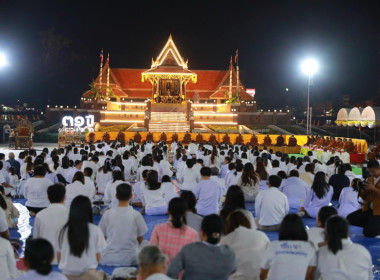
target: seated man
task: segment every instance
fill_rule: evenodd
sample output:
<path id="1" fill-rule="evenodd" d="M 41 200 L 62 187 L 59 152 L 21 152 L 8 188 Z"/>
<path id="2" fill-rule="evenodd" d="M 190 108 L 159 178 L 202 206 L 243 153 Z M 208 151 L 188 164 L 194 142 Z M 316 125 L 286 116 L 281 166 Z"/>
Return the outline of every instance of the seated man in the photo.
<path id="1" fill-rule="evenodd" d="M 266 231 L 275 231 L 279 230 L 280 225 L 283 219 L 289 212 L 289 205 L 287 197 L 278 189 L 280 187 L 282 180 L 279 176 L 273 175 L 268 178 L 268 185 L 269 189 L 261 191 L 256 197 L 255 206 L 256 220 L 258 229 Z"/>
<path id="2" fill-rule="evenodd" d="M 291 135 L 291 136 L 288 141 L 288 146 L 291 147 L 296 147 L 297 145 L 297 139 L 293 136 L 295 135 Z"/>
<path id="3" fill-rule="evenodd" d="M 235 143 L 238 145 L 240 145 L 244 144 L 243 138 L 240 132 L 236 139 Z"/>
<path id="4" fill-rule="evenodd" d="M 64 205 L 66 190 L 65 186 L 60 183 L 52 185 L 47 189 L 48 198 L 51 204 L 46 208 L 38 213 L 36 214 L 33 230 L 33 238 L 42 238 L 47 240 L 54 246 L 55 242 L 57 234 L 62 228 L 66 223 L 69 215 L 69 211 Z M 58 264 L 55 257 L 52 264 Z M 54 247 L 55 251 L 56 247 Z"/>
<path id="5" fill-rule="evenodd" d="M 252 135 L 250 141 L 250 145 L 253 146 L 258 146 L 258 139 L 256 135 L 254 134 L 256 133 L 252 133 Z"/>
<path id="6" fill-rule="evenodd" d="M 163 133 L 160 135 L 160 141 L 162 141 L 166 142 L 167 140 L 167 134 L 166 136 L 165 132 L 161 132 Z"/>
<path id="7" fill-rule="evenodd" d="M 95 142 L 95 133 L 94 132 L 90 132 L 89 135 L 89 143 L 91 143 Z"/>
<path id="8" fill-rule="evenodd" d="M 364 236 L 369 237 L 373 237 L 380 236 L 380 179 L 379 181 L 380 173 L 380 166 L 378 160 L 370 160 L 367 165 L 367 169 L 370 176 L 365 184 L 363 189 L 359 190 L 359 195 L 363 200 L 362 209 L 356 211 L 348 215 L 347 219 L 351 225 L 355 226 L 362 227 Z"/>
<path id="9" fill-rule="evenodd" d="M 184 143 L 182 144 L 189 144 L 191 141 L 191 136 L 187 130 L 185 134 L 182 142 Z"/>
<path id="10" fill-rule="evenodd" d="M 137 131 L 135 135 L 134 136 L 134 140 L 135 142 L 140 144 L 142 139 L 142 138 L 138 131 Z"/>
<path id="11" fill-rule="evenodd" d="M 301 205 L 301 201 L 305 200 L 307 192 L 310 188 L 310 186 L 309 185 L 299 178 L 299 172 L 295 169 L 294 169 L 290 171 L 288 179 L 284 180 L 283 184 L 281 186 L 280 191 L 281 191 L 287 196 L 290 208 L 299 209 Z"/>
<path id="12" fill-rule="evenodd" d="M 352 140 L 353 139 L 349 139 L 348 143 L 347 144 L 347 148 L 346 148 L 348 153 L 354 153 L 354 146 L 355 146 Z"/>
<path id="13" fill-rule="evenodd" d="M 272 141 L 269 135 L 267 134 L 265 138 L 264 139 L 263 145 L 266 146 L 271 146 L 272 145 Z"/>
<path id="14" fill-rule="evenodd" d="M 148 279 L 155 280 L 153 279 L 159 280 L 157 279 L 164 280 L 172 280 L 166 274 L 166 268 L 167 258 L 162 252 L 158 246 L 150 245 L 143 248 L 140 252 L 138 258 L 138 263 L 140 270 L 141 279 Z"/>
<path id="15" fill-rule="evenodd" d="M 275 147 L 276 146 L 280 146 L 280 147 L 285 145 L 285 140 L 283 136 L 282 135 L 281 133 L 277 138 L 276 143 Z"/>
<path id="16" fill-rule="evenodd" d="M 223 138 L 223 143 L 227 143 L 229 146 L 231 144 L 229 135 L 227 134 L 229 133 L 226 133 Z"/>
<path id="17" fill-rule="evenodd" d="M 199 131 L 198 134 L 196 137 L 196 143 L 199 143 L 203 144 L 204 140 L 203 142 L 203 137 L 201 133 Z"/>
<path id="18" fill-rule="evenodd" d="M 196 205 L 197 213 L 202 216 L 205 216 L 218 213 L 219 207 L 219 199 L 223 196 L 223 192 L 222 185 L 221 187 L 217 181 L 211 180 L 211 172 L 212 174 L 211 168 L 207 167 L 202 167 L 200 171 L 202 180 L 196 186 L 193 190 L 194 194 L 198 200 Z"/>
<path id="19" fill-rule="evenodd" d="M 107 243 L 107 247 L 101 254 L 100 264 L 104 265 L 121 266 L 126 266 L 137 265 L 137 255 L 139 244 L 142 243 L 144 234 L 149 230 L 141 214 L 130 206 L 129 203 L 132 197 L 132 189 L 130 185 L 124 183 L 117 186 L 116 191 L 116 197 L 118 200 L 118 206 L 105 212 L 100 221 L 99 226 L 106 238 Z"/>
<path id="20" fill-rule="evenodd" d="M 178 136 L 176 132 L 175 131 L 173 135 L 172 133 L 171 140 L 172 138 L 172 143 L 178 141 Z"/>

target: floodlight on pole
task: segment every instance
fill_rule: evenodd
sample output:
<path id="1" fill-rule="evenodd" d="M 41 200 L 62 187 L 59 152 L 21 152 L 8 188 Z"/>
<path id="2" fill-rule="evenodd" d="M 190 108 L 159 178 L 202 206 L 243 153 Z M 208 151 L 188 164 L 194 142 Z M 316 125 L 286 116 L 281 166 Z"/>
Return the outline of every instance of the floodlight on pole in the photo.
<path id="1" fill-rule="evenodd" d="M 0 53 L 0 67 L 3 67 L 7 65 L 6 56 L 2 53 Z"/>
<path id="2" fill-rule="evenodd" d="M 312 59 L 307 59 L 302 63 L 301 67 L 303 72 L 307 75 L 308 75 L 308 82 L 307 111 L 306 110 L 307 118 L 307 123 L 306 127 L 307 133 L 305 134 L 310 135 L 311 133 L 311 119 L 310 96 L 310 87 L 312 83 L 312 76 L 318 71 L 319 67 L 319 66 L 316 60 Z"/>

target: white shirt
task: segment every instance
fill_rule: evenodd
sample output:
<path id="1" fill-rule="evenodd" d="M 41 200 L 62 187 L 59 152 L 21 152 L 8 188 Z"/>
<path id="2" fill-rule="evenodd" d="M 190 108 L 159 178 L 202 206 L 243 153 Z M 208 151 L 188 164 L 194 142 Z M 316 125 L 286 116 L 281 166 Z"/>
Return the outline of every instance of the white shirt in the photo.
<path id="1" fill-rule="evenodd" d="M 279 167 L 273 167 L 272 169 L 268 171 L 268 177 L 272 175 L 277 175 L 279 171 L 281 171 L 283 170 Z"/>
<path id="2" fill-rule="evenodd" d="M 281 223 L 283 219 L 289 211 L 289 205 L 287 197 L 275 187 L 272 187 L 267 190 L 262 191 L 257 195 L 255 205 L 255 210 L 256 216 L 259 220 L 259 224 L 263 226 L 272 226 L 277 225 Z"/>
<path id="3" fill-rule="evenodd" d="M 137 238 L 144 235 L 149 230 L 141 214 L 130 206 L 128 207 L 116 207 L 105 212 L 99 223 L 99 227 L 106 237 L 107 247 L 105 251 L 102 254 L 100 263 L 105 265 L 124 266 L 136 265 L 137 263 L 138 243 Z"/>
<path id="4" fill-rule="evenodd" d="M 116 207 L 118 203 L 118 199 L 116 197 L 116 188 L 121 184 L 126 183 L 125 181 L 119 180 L 114 181 L 116 182 L 111 181 L 107 184 L 106 189 L 104 195 L 104 201 L 111 204 L 110 207 L 111 208 Z"/>
<path id="5" fill-rule="evenodd" d="M 334 280 L 356 280 L 373 279 L 372 264 L 371 256 L 367 249 L 361 245 L 353 243 L 347 239 L 342 240 L 343 250 L 338 251 L 336 255 L 329 251 L 327 246 L 322 247 L 318 252 L 318 265 L 317 272 L 321 275 L 321 279 Z"/>
<path id="6" fill-rule="evenodd" d="M 34 224 L 33 229 L 33 238 L 43 238 L 49 241 L 53 246 L 55 243 L 56 236 L 60 229 L 64 226 L 67 221 L 69 213 L 69 210 L 62 204 L 57 203 L 53 203 L 47 208 L 37 213 Z M 57 264 L 56 257 L 56 253 L 54 253 L 54 259 L 53 264 Z"/>
<path id="7" fill-rule="evenodd" d="M 232 170 L 228 172 L 225 178 L 225 186 L 227 190 L 230 186 L 238 184 L 237 183 L 239 178 L 241 177 L 242 173 L 242 172 L 236 172 L 236 171 L 237 170 Z M 235 171 L 236 173 L 236 175 L 235 176 Z"/>
<path id="8" fill-rule="evenodd" d="M 163 196 L 162 188 L 161 188 L 154 190 L 149 190 L 147 186 L 144 184 L 145 185 L 141 185 L 141 190 L 143 203 L 145 203 L 146 210 L 148 208 L 161 207 L 166 205 L 166 203 Z"/>
<path id="9" fill-rule="evenodd" d="M 4 160 L 2 160 L 3 164 L 3 168 L 7 173 L 8 171 L 11 166 L 9 162 Z"/>
<path id="10" fill-rule="evenodd" d="M 96 192 L 95 184 L 94 183 L 90 177 L 85 176 L 85 178 L 84 176 L 85 182 L 84 186 L 88 193 L 88 197 L 89 197 L 92 202 L 94 197 L 95 196 Z"/>
<path id="11" fill-rule="evenodd" d="M 174 184 L 170 182 L 164 182 L 162 183 L 161 184 L 161 188 L 163 193 L 164 199 L 167 205 L 168 205 L 171 199 L 178 196 L 176 192 L 176 189 Z"/>
<path id="12" fill-rule="evenodd" d="M 59 265 L 59 269 L 61 269 L 64 274 L 71 275 L 77 275 L 81 274 L 90 269 L 96 269 L 98 263 L 96 258 L 96 254 L 101 252 L 105 249 L 107 245 L 102 232 L 99 227 L 93 224 L 89 223 L 89 245 L 87 250 L 84 250 L 80 258 L 75 256 L 70 253 L 70 248 L 66 229 L 63 235 L 62 244 L 59 241 L 58 234 L 55 242 L 57 250 L 57 252 L 61 253 L 61 259 Z"/>
<path id="13" fill-rule="evenodd" d="M 214 214 L 218 213 L 218 204 L 219 200 L 223 195 L 223 190 L 221 186 L 216 181 L 212 180 L 203 180 L 194 188 L 193 192 L 198 200 L 196 206 L 197 211 L 199 215 L 205 216 L 210 214 Z"/>
<path id="14" fill-rule="evenodd" d="M 159 165 L 162 173 L 161 175 L 163 176 L 168 175 L 170 177 L 172 177 L 173 173 L 171 170 L 171 164 L 166 160 L 164 159 L 160 161 Z"/>
<path id="15" fill-rule="evenodd" d="M 90 198 L 87 190 L 82 182 L 78 181 L 75 181 L 75 182 L 66 186 L 66 196 L 64 204 L 68 209 L 70 208 L 71 204 L 74 199 L 75 198 L 80 195 L 89 197 L 90 201 L 92 199 Z"/>
<path id="16" fill-rule="evenodd" d="M 201 180 L 200 172 L 198 172 L 193 168 L 191 168 L 185 167 L 184 171 L 179 175 L 178 180 L 180 183 L 178 187 L 182 190 L 187 190 L 192 191 L 195 187 Z"/>
<path id="17" fill-rule="evenodd" d="M 75 167 L 72 167 L 67 173 L 65 178 L 67 183 L 72 183 L 73 178 L 76 173 L 77 172 L 81 172 L 81 170 Z"/>
<path id="18" fill-rule="evenodd" d="M 45 208 L 49 206 L 50 204 L 47 194 L 47 190 L 50 185 L 52 185 L 52 183 L 49 179 L 32 177 L 32 178 L 27 179 L 24 185 L 24 196 L 27 200 L 25 204 L 26 206 L 38 208 Z"/>
<path id="19" fill-rule="evenodd" d="M 232 232 L 225 236 L 221 240 L 221 244 L 225 244 L 230 246 L 234 251 L 236 255 L 238 266 L 236 272 L 232 274 L 229 278 L 230 280 L 245 279 L 249 279 L 258 280 L 259 279 L 261 265 L 264 259 L 266 249 L 270 242 L 266 234 L 260 231 L 249 229 L 245 227 L 240 226 Z"/>
<path id="20" fill-rule="evenodd" d="M 270 269 L 267 280 L 304 280 L 305 278 L 308 267 L 316 267 L 317 263 L 315 250 L 309 242 L 305 241 L 281 241 L 277 240 L 271 242 L 268 247 L 262 267 L 265 269 Z"/>
<path id="21" fill-rule="evenodd" d="M 91 178 L 93 181 L 96 177 L 97 173 L 100 166 L 92 161 L 83 161 L 82 168 L 82 172 L 84 172 L 84 169 L 87 167 L 91 168 L 93 172 Z"/>
<path id="22" fill-rule="evenodd" d="M 156 273 L 151 275 L 147 278 L 145 279 L 147 280 L 172 280 L 172 278 L 170 278 L 164 274 L 158 273 Z"/>
<path id="23" fill-rule="evenodd" d="M 339 199 L 339 202 L 338 215 L 343 217 L 345 218 L 351 213 L 360 209 L 362 207 L 361 206 L 358 200 L 362 198 L 358 198 L 358 192 L 356 191 L 351 187 L 346 187 L 342 189 Z"/>
<path id="24" fill-rule="evenodd" d="M 312 244 L 316 250 L 316 252 L 319 248 L 318 244 L 319 244 L 325 241 L 324 238 L 324 233 L 325 229 L 323 228 L 318 227 L 315 227 L 307 229 L 308 239 L 308 241 L 312 243 Z"/>
<path id="25" fill-rule="evenodd" d="M 9 277 L 13 277 L 17 275 L 16 261 L 14 255 L 13 249 L 9 241 L 5 239 L 0 237 L 0 279 L 8 279 Z"/>
<path id="26" fill-rule="evenodd" d="M 321 154 L 321 161 L 325 164 L 328 162 L 331 156 L 331 154 L 332 153 L 328 152 L 323 151 Z"/>
<path id="27" fill-rule="evenodd" d="M 106 189 L 107 184 L 111 181 L 113 177 L 112 176 L 112 171 L 107 171 L 109 172 L 105 173 L 102 171 L 101 171 L 97 173 L 96 180 L 97 185 L 98 189 L 98 192 L 104 194 Z"/>
<path id="28" fill-rule="evenodd" d="M 18 277 L 14 280 L 42 280 L 46 279 L 53 280 L 67 280 L 66 276 L 65 276 L 61 273 L 55 271 L 51 271 L 47 276 L 39 274 L 34 270 L 29 270 L 23 274 L 19 277 Z"/>
<path id="29" fill-rule="evenodd" d="M 297 177 L 289 177 L 288 179 L 284 180 L 283 181 L 279 191 L 281 191 L 287 196 L 289 203 L 290 208 L 299 208 L 301 204 L 305 199 L 307 193 L 310 188 L 309 185 L 302 180 Z"/>
<path id="30" fill-rule="evenodd" d="M 4 210 L 0 207 L 0 233 L 7 231 L 9 227 L 8 226 L 7 220 L 6 217 Z"/>
<path id="31" fill-rule="evenodd" d="M 66 178 L 67 174 L 70 169 L 70 168 L 65 169 L 60 166 L 56 169 L 56 172 L 55 172 L 58 176 L 58 174 L 62 175 L 65 179 L 66 181 Z M 25 177 L 23 176 L 22 176 L 23 178 Z"/>

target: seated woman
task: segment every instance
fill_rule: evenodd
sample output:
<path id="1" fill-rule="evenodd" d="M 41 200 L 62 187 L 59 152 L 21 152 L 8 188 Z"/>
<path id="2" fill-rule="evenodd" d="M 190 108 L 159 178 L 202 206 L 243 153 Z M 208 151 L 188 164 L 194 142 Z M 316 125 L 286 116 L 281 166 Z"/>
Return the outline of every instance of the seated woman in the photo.
<path id="1" fill-rule="evenodd" d="M 328 206 L 331 201 L 333 194 L 333 189 L 326 181 L 326 176 L 324 172 L 317 172 L 313 183 L 310 190 L 308 192 L 302 206 L 300 207 L 299 211 L 301 215 L 305 215 L 314 218 L 316 218 L 320 208 L 324 206 Z"/>
<path id="2" fill-rule="evenodd" d="M 9 228 L 15 228 L 17 227 L 18 219 L 20 215 L 18 210 L 14 205 L 11 199 L 6 196 L 5 195 L 4 188 L 1 184 L 0 187 L 0 207 L 3 209 L 6 216 L 7 223 Z"/>
<path id="3" fill-rule="evenodd" d="M 197 232 L 200 237 L 201 226 L 202 220 L 202 216 L 198 215 L 197 212 L 196 205 L 197 201 L 195 196 L 193 192 L 191 191 L 182 191 L 180 197 L 181 198 L 185 200 L 187 207 L 186 215 L 185 216 L 187 225 L 197 231 Z"/>
<path id="4" fill-rule="evenodd" d="M 66 186 L 66 192 L 64 205 L 69 209 L 72 202 L 77 196 L 82 195 L 88 197 L 91 201 L 91 199 L 90 195 L 85 186 L 85 181 L 84 176 L 82 172 L 78 171 L 79 172 L 76 172 L 73 178 L 72 183 Z"/>
<path id="5" fill-rule="evenodd" d="M 186 201 L 181 198 L 173 198 L 170 202 L 168 207 L 169 221 L 165 223 L 157 225 L 154 227 L 150 241 L 150 244 L 158 246 L 168 258 L 167 263 L 170 263 L 175 256 L 176 256 L 183 246 L 194 242 L 199 241 L 198 233 L 192 228 L 187 226 L 185 222 L 185 218 L 187 209 Z"/>
<path id="6" fill-rule="evenodd" d="M 247 201 L 255 201 L 255 199 L 259 191 L 259 183 L 260 181 L 258 176 L 254 169 L 253 165 L 250 163 L 246 163 L 244 166 L 243 171 L 241 177 L 237 180 L 237 185 L 241 187 L 244 193 L 246 202 Z"/>
<path id="7" fill-rule="evenodd" d="M 312 244 L 307 241 L 308 237 L 303 221 L 297 214 L 288 214 L 282 221 L 279 232 L 279 240 L 273 241 L 268 246 L 260 274 L 260 280 L 269 279 L 313 279 L 314 270 L 317 264 L 316 257 L 316 252 Z"/>
<path id="8" fill-rule="evenodd" d="M 246 214 L 239 210 L 235 210 L 229 214 L 226 221 L 225 232 L 226 235 L 221 239 L 221 244 L 229 245 L 235 252 L 238 264 L 237 270 L 229 278 L 230 280 L 241 279 L 259 279 L 261 265 L 264 259 L 266 249 L 270 242 L 265 233 L 252 229 L 250 221 L 247 219 Z"/>
<path id="9" fill-rule="evenodd" d="M 372 259 L 370 254 L 366 248 L 361 245 L 353 243 L 349 238 L 348 223 L 345 219 L 339 216 L 333 216 L 326 221 L 326 234 L 325 239 L 328 245 L 319 249 L 318 254 L 318 264 L 317 271 L 320 275 L 322 279 L 344 279 L 348 280 L 365 279 L 373 279 L 372 264 Z"/>
<path id="10" fill-rule="evenodd" d="M 66 280 L 67 278 L 62 274 L 58 272 L 52 271 L 53 267 L 51 263 L 54 258 L 54 251 L 52 246 L 48 241 L 44 239 L 37 238 L 27 240 L 26 245 L 24 257 L 24 265 L 28 271 L 15 279 L 20 280 L 28 280 L 32 279 L 41 280 L 45 279 L 58 280 Z"/>
<path id="11" fill-rule="evenodd" d="M 339 205 L 338 212 L 339 216 L 341 216 L 345 218 L 350 214 L 360 209 L 362 200 L 360 197 L 358 199 L 358 193 L 359 187 L 358 185 L 360 181 L 360 179 L 356 178 L 352 181 L 351 186 L 343 188 L 340 195 L 339 200 Z"/>
<path id="12" fill-rule="evenodd" d="M 183 279 L 210 279 L 227 280 L 231 274 L 235 272 L 237 268 L 237 262 L 235 254 L 232 248 L 227 245 L 221 245 L 220 241 L 224 228 L 223 222 L 222 218 L 215 214 L 211 214 L 203 219 L 201 229 L 201 238 L 202 242 L 197 242 L 189 244 L 183 247 L 170 264 L 167 271 L 167 275 L 172 278 L 177 279 L 179 274 L 183 271 Z"/>
<path id="13" fill-rule="evenodd" d="M 162 177 L 161 187 L 163 194 L 164 199 L 167 205 L 168 205 L 172 198 L 173 199 L 174 197 L 178 197 L 178 196 L 176 192 L 176 188 L 175 186 L 168 175 L 166 175 Z"/>
<path id="14" fill-rule="evenodd" d="M 106 249 L 107 245 L 103 234 L 99 227 L 93 224 L 93 217 L 92 213 L 91 202 L 88 197 L 79 195 L 71 203 L 68 221 L 60 231 L 56 239 L 57 259 L 59 266 L 63 273 L 69 280 L 82 279 L 104 279 L 104 272 L 98 271 L 96 269 L 98 265 L 102 251 Z"/>
<path id="15" fill-rule="evenodd" d="M 232 212 L 233 212 L 237 210 L 245 214 L 246 217 L 250 223 L 250 228 L 256 229 L 256 224 L 252 214 L 250 211 L 246 210 L 244 194 L 242 190 L 239 186 L 235 185 L 232 185 L 228 190 L 226 194 L 225 201 L 223 205 L 223 207 L 220 212 L 220 215 L 225 222 L 227 218 Z"/>
<path id="16" fill-rule="evenodd" d="M 161 183 L 158 182 L 158 175 L 157 171 L 153 170 L 148 170 L 147 174 L 147 178 L 144 186 L 141 187 L 141 191 L 144 208 L 146 215 L 165 215 L 167 212 L 167 205 L 164 198 L 163 192 L 161 187 Z"/>
<path id="17" fill-rule="evenodd" d="M 118 185 L 125 183 L 124 177 L 124 173 L 120 170 L 116 170 L 112 172 L 113 180 L 108 182 L 104 195 L 104 200 L 105 202 L 110 204 L 110 208 L 112 208 L 116 207 L 118 203 L 118 199 L 116 197 L 116 189 Z"/>

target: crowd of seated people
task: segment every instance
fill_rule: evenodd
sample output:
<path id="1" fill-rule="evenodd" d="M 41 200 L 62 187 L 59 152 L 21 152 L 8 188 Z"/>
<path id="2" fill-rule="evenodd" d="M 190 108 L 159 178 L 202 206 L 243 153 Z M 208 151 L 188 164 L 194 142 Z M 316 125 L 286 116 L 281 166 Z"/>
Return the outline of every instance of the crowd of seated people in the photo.
<path id="1" fill-rule="evenodd" d="M 0 183 L 3 190 L 0 199 L 0 279 L 105 279 L 105 272 L 96 269 L 99 264 L 107 266 L 138 266 L 141 279 L 255 279 L 313 279 L 316 275 L 325 279 L 372 279 L 372 259 L 367 249 L 361 245 L 353 243 L 349 240 L 348 224 L 362 227 L 364 237 L 380 237 L 380 163 L 374 159 L 367 163 L 369 178 L 364 183 L 353 174 L 349 163 L 344 163 L 337 155 L 331 154 L 327 162 L 318 161 L 313 155 L 296 158 L 283 153 L 240 144 L 190 141 L 189 145 L 176 141 L 167 146 L 166 141 L 137 143 L 131 139 L 126 143 L 115 141 L 110 144 L 103 142 L 38 152 L 34 150 L 20 152 L 17 159 L 11 153 L 7 159 L 0 153 Z M 11 198 L 25 198 L 25 205 L 31 216 L 35 216 L 32 237 L 26 244 L 23 263 L 24 271 L 17 270 L 8 228 L 16 227 L 19 214 L 14 208 Z M 155 225 L 148 240 L 143 240 L 149 229 L 143 216 L 153 217 L 167 215 L 167 222 Z M 316 219 L 318 227 L 306 229 L 303 217 Z M 278 231 L 278 240 L 270 241 L 265 232 Z M 99 215 L 97 205 L 103 205 L 98 225 L 94 224 L 94 215 Z M 11 182 L 12 173 L 21 181 L 16 184 Z M 340 202 L 334 209 L 330 203 L 334 198 Z M 254 211 L 247 210 L 247 203 L 254 203 Z M 57 265 L 59 272 L 52 271 L 52 265 Z"/>

